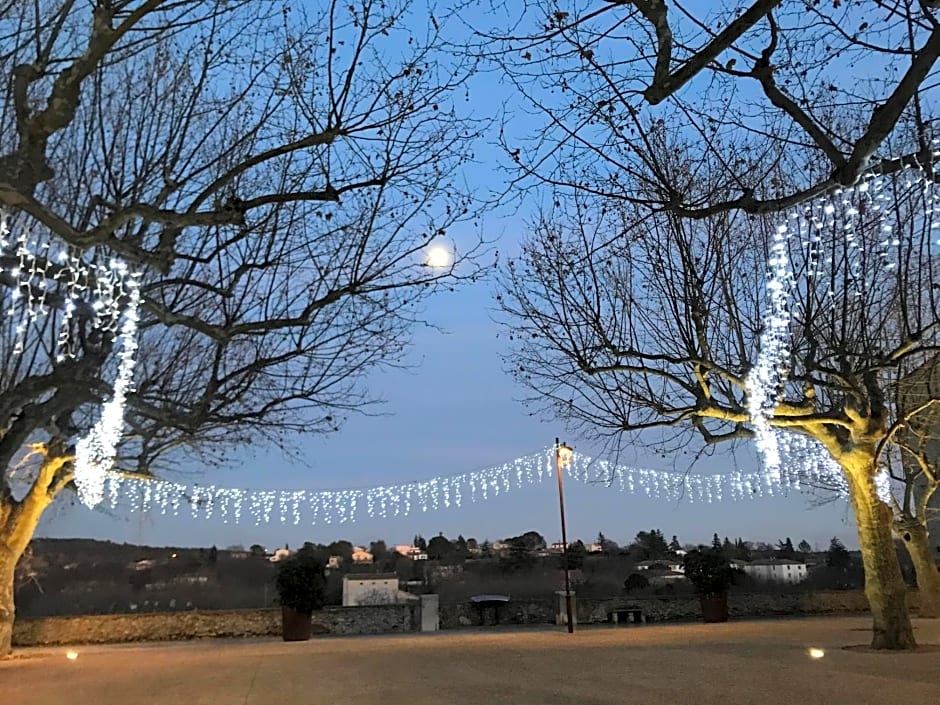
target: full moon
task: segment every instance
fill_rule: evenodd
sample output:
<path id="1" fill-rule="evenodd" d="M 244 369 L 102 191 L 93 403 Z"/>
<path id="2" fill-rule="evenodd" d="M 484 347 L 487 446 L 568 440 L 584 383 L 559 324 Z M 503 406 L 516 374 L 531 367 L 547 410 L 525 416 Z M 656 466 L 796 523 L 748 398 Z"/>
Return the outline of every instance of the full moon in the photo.
<path id="1" fill-rule="evenodd" d="M 436 268 L 445 268 L 450 266 L 453 262 L 453 258 L 452 254 L 448 248 L 442 245 L 436 245 L 429 248 L 426 253 L 426 264 L 431 267 Z"/>

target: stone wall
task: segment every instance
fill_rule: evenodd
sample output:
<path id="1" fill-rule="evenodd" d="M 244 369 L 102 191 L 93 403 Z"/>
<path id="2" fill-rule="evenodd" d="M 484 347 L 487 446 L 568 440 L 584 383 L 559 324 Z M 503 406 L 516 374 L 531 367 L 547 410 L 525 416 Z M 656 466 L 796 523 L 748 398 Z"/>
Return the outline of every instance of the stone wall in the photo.
<path id="1" fill-rule="evenodd" d="M 863 591 L 834 591 L 807 593 L 733 593 L 729 595 L 729 611 L 732 618 L 787 616 L 805 616 L 821 614 L 842 614 L 863 613 L 868 611 L 868 604 Z M 644 598 L 578 599 L 577 604 L 578 622 L 583 623 L 595 623 L 607 621 L 608 613 L 617 607 L 634 606 L 642 609 L 648 622 L 696 620 L 701 619 L 701 608 L 697 597 L 671 597 L 667 598 Z M 917 605 L 912 595 L 911 605 Z"/>
<path id="2" fill-rule="evenodd" d="M 441 629 L 453 629 L 472 626 L 486 626 L 498 624 L 554 624 L 554 608 L 552 599 L 544 600 L 530 600 L 522 602 L 511 602 L 498 608 L 487 607 L 483 608 L 471 603 L 441 603 L 439 607 Z"/>
<path id="3" fill-rule="evenodd" d="M 275 609 L 187 612 L 20 619 L 15 623 L 13 639 L 16 646 L 47 646 L 67 644 L 178 640 L 227 637 L 275 637 L 281 634 L 280 610 Z M 782 594 L 764 593 L 732 594 L 728 597 L 731 618 L 863 613 L 868 610 L 867 600 L 861 591 Z M 323 632 L 338 635 L 373 634 L 418 631 L 420 624 L 419 607 L 415 603 L 361 607 L 330 607 L 314 614 L 313 621 Z M 555 620 L 554 599 L 512 602 L 496 610 L 467 603 L 440 604 L 441 629 L 494 625 L 520 625 L 553 624 Z M 694 597 L 576 599 L 578 622 L 584 624 L 607 622 L 610 611 L 619 607 L 636 607 L 642 609 L 648 622 L 695 621 L 701 618 L 700 602 Z M 916 591 L 909 594 L 909 605 L 917 609 Z"/>
<path id="4" fill-rule="evenodd" d="M 13 643 L 17 646 L 47 646 L 67 644 L 90 644 L 153 641 L 185 640 L 202 638 L 279 636 L 281 632 L 280 609 L 245 610 L 108 615 L 19 619 L 14 626 Z M 314 631 L 340 635 L 375 634 L 414 631 L 418 625 L 417 607 L 413 603 L 358 607 L 329 607 L 313 614 L 313 624 L 322 626 Z"/>
<path id="5" fill-rule="evenodd" d="M 729 610 L 732 618 L 787 616 L 806 616 L 820 614 L 850 614 L 868 612 L 868 603 L 862 591 L 834 591 L 826 592 L 780 594 L 774 593 L 732 593 L 729 597 Z M 692 621 L 702 618 L 698 597 L 626 598 L 575 598 L 578 623 L 585 624 L 607 622 L 609 613 L 618 607 L 636 607 L 642 609 L 648 622 L 679 621 Z M 555 602 L 547 599 L 539 601 L 512 602 L 498 609 L 499 624 L 552 624 L 555 620 Z M 493 607 L 483 609 L 468 603 L 440 604 L 441 628 L 448 629 L 495 624 L 497 613 Z M 916 591 L 909 594 L 909 605 L 916 609 L 917 597 Z"/>

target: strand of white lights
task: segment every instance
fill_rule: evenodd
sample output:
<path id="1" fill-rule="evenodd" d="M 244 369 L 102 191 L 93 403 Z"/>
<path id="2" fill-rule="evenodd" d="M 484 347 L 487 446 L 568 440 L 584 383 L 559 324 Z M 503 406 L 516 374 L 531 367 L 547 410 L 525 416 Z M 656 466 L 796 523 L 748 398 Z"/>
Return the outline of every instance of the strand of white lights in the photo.
<path id="1" fill-rule="evenodd" d="M 81 438 L 76 445 L 74 468 L 75 480 L 80 500 L 89 507 L 94 507 L 104 499 L 106 474 L 112 469 L 117 447 L 122 435 L 124 426 L 124 413 L 127 395 L 132 389 L 138 344 L 137 336 L 140 295 L 136 277 L 129 277 L 127 306 L 116 343 L 119 350 L 119 364 L 111 398 L 103 405 L 100 418 L 87 435 Z M 153 501 L 153 487 L 148 483 L 144 500 L 145 504 Z M 123 263 L 116 268 L 124 269 Z"/>
<path id="2" fill-rule="evenodd" d="M 11 237 L 9 213 L 0 210 L 0 281 L 5 281 L 10 296 L 3 314 L 15 321 L 13 355 L 23 354 L 29 342 L 28 331 L 44 317 L 58 315 L 56 339 L 53 345 L 57 362 L 74 356 L 72 336 L 74 319 L 79 315 L 87 318 L 93 328 L 107 335 L 116 334 L 128 292 L 129 277 L 126 266 L 115 260 L 108 265 L 87 262 L 68 245 L 53 237 L 35 236 L 23 228 L 16 237 Z M 37 342 L 42 335 L 37 328 Z"/>
<path id="3" fill-rule="evenodd" d="M 106 265 L 86 260 L 69 245 L 49 235 L 33 235 L 24 227 L 12 238 L 9 213 L 0 210 L 0 281 L 10 293 L 3 315 L 13 320 L 14 340 L 12 355 L 21 355 L 28 349 L 52 348 L 56 363 L 75 356 L 72 339 L 74 324 L 78 316 L 105 339 L 114 339 L 119 355 L 118 369 L 111 399 L 103 406 L 100 418 L 91 431 L 76 443 L 75 480 L 81 501 L 91 507 L 103 500 L 105 474 L 112 466 L 117 444 L 123 431 L 124 408 L 127 394 L 131 389 L 137 349 L 137 320 L 140 297 L 137 277 L 129 273 L 125 263 L 113 259 Z M 47 340 L 40 322 L 48 317 L 58 317 L 58 326 L 53 340 Z M 143 501 L 149 501 L 149 488 Z"/>
<path id="4" fill-rule="evenodd" d="M 492 467 L 457 475 L 414 482 L 360 489 L 320 490 L 249 490 L 123 477 L 114 472 L 106 474 L 104 492 L 113 510 L 126 498 L 141 510 L 176 516 L 182 503 L 188 504 L 193 518 L 209 519 L 217 515 L 225 523 L 240 524 L 246 513 L 256 525 L 270 522 L 317 525 L 353 523 L 365 517 L 388 518 L 441 509 L 459 508 L 467 501 L 475 503 L 496 498 L 512 490 L 539 483 L 554 473 L 554 447 Z M 769 497 L 801 489 L 806 477 L 783 469 L 772 487 L 768 487 L 763 471 L 714 474 L 695 474 L 625 466 L 575 453 L 566 473 L 583 484 L 611 486 L 630 494 L 668 502 L 713 503 Z M 806 468 L 812 464 L 800 454 L 810 454 L 819 449 L 789 443 L 781 447 L 783 467 Z M 814 461 L 829 472 L 831 461 L 816 453 Z"/>
<path id="5" fill-rule="evenodd" d="M 554 449 L 547 449 L 493 467 L 448 477 L 438 477 L 420 481 L 362 489 L 318 490 L 250 490 L 124 477 L 114 472 L 103 472 L 100 493 L 114 510 L 125 500 L 145 511 L 155 511 L 176 516 L 182 503 L 188 503 L 192 517 L 207 519 L 217 516 L 225 523 L 240 523 L 245 512 L 258 524 L 273 522 L 300 524 L 352 523 L 365 516 L 386 518 L 461 506 L 467 501 L 477 502 L 495 498 L 512 490 L 538 483 L 545 477 L 546 458 Z"/>
<path id="6" fill-rule="evenodd" d="M 714 503 L 771 497 L 804 491 L 813 487 L 834 490 L 844 497 L 848 498 L 848 486 L 838 465 L 823 447 L 812 439 L 794 434 L 781 435 L 781 472 L 770 484 L 763 469 L 749 472 L 736 471 L 718 474 L 684 473 L 626 466 L 578 453 L 574 454 L 568 471 L 571 477 L 585 484 L 613 487 L 624 493 L 677 503 Z M 884 478 L 879 479 L 879 493 L 884 496 L 890 489 Z"/>
<path id="7" fill-rule="evenodd" d="M 747 406 L 751 423 L 754 428 L 755 442 L 766 469 L 766 478 L 769 488 L 780 479 L 780 455 L 777 434 L 770 424 L 778 398 L 779 391 L 786 375 L 786 362 L 789 356 L 789 331 L 791 318 L 789 304 L 792 275 L 788 253 L 789 226 L 781 223 L 775 231 L 768 261 L 769 275 L 767 283 L 768 300 L 768 311 L 764 319 L 764 327 L 760 337 L 758 358 L 744 381 L 748 391 Z"/>
<path id="8" fill-rule="evenodd" d="M 764 480 L 768 493 L 781 484 L 781 464 L 790 464 L 789 477 L 823 481 L 822 485 L 848 492 L 840 469 L 821 445 L 812 439 L 772 427 L 774 412 L 789 375 L 790 327 L 793 316 L 792 290 L 796 284 L 795 270 L 801 271 L 808 288 L 816 287 L 820 299 L 855 301 L 867 290 L 884 284 L 872 278 L 899 266 L 893 255 L 900 243 L 890 217 L 893 204 L 883 176 L 867 173 L 856 186 L 836 190 L 793 213 L 775 232 L 768 261 L 767 306 L 757 359 L 746 379 L 748 413 L 764 468 Z M 933 194 L 934 181 L 921 167 L 912 166 L 893 176 L 893 185 L 911 193 L 921 188 L 931 229 L 940 228 L 940 223 L 933 223 L 940 197 Z M 800 261 L 793 263 L 790 258 L 790 241 L 798 232 L 802 247 L 797 250 Z M 879 494 L 886 498 L 891 489 L 885 473 L 880 473 Z M 867 227 L 877 227 L 876 240 L 866 238 Z M 830 277 L 833 267 L 843 268 L 844 276 Z"/>

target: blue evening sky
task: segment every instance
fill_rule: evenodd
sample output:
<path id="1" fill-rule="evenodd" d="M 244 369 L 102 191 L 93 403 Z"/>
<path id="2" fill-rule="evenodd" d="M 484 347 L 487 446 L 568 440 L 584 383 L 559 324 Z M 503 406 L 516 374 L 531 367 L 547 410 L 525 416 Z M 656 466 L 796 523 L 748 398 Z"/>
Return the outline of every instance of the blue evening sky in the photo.
<path id="1" fill-rule="evenodd" d="M 563 425 L 533 419 L 518 401 L 524 393 L 503 370 L 501 355 L 508 350 L 494 317 L 494 282 L 483 281 L 434 299 L 427 309 L 428 321 L 446 330 L 416 329 L 408 369 L 375 372 L 369 379 L 369 390 L 386 401 L 377 416 L 353 416 L 338 434 L 301 439 L 304 461 L 288 458 L 274 446 L 232 450 L 227 468 L 205 470 L 196 479 L 201 483 L 260 489 L 322 489 L 372 486 L 456 474 L 501 463 L 548 446 L 558 435 L 577 449 L 592 450 L 565 434 Z M 42 536 L 89 537 L 153 545 L 298 545 L 306 540 L 324 543 L 342 538 L 361 544 L 381 537 L 391 544 L 409 542 L 415 534 L 475 537 L 493 540 L 535 529 L 552 541 L 560 538 L 557 498 L 554 482 L 544 482 L 475 504 L 391 519 L 370 519 L 340 526 L 296 526 L 278 521 L 256 527 L 250 519 L 238 525 L 151 513 L 115 514 L 89 510 L 74 502 L 62 501 L 49 510 L 40 530 Z M 766 541 L 790 537 L 795 542 L 805 539 L 823 549 L 836 534 L 849 545 L 856 545 L 855 531 L 845 502 L 814 509 L 805 497 L 769 498 L 709 505 L 656 501 L 601 486 L 584 486 L 572 481 L 566 485 L 569 537 L 592 540 L 600 530 L 613 540 L 626 544 L 639 530 L 657 528 L 686 542 L 708 542 L 713 534 Z M 513 107 L 513 94 L 494 72 L 475 77 L 470 98 L 476 115 L 495 115 L 508 105 L 514 132 L 536 129 L 538 120 Z M 488 217 L 485 236 L 496 239 L 502 257 L 517 252 L 528 209 L 521 212 Z M 496 145 L 481 145 L 467 179 L 482 189 L 495 188 L 504 177 L 495 165 L 503 159 Z M 682 460 L 661 459 L 639 447 L 621 461 L 647 468 L 683 469 Z M 696 465 L 698 471 L 713 472 L 731 468 L 731 458 L 711 458 Z M 737 461 L 742 470 L 753 470 L 755 459 L 739 455 Z"/>

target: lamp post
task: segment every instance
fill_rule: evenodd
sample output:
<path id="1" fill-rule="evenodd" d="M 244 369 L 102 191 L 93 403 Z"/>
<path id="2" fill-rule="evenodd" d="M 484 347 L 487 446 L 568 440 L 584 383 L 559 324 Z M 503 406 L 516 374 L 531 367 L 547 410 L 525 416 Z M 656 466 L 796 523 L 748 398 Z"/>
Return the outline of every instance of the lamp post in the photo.
<path id="1" fill-rule="evenodd" d="M 555 446 L 556 472 L 558 487 L 562 537 L 565 585 L 565 597 L 568 633 L 574 633 L 574 624 L 572 600 L 570 586 L 569 562 L 563 487 L 563 470 L 569 466 L 573 455 L 573 450 L 564 443 L 560 443 L 556 437 Z"/>

